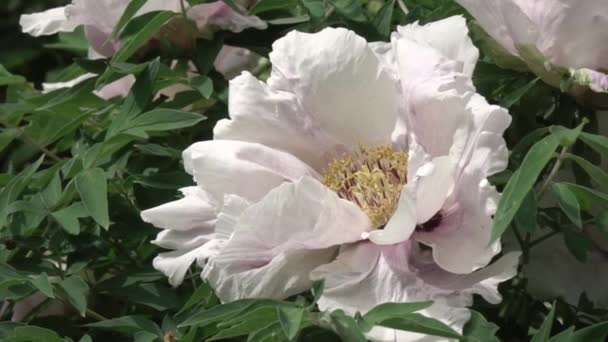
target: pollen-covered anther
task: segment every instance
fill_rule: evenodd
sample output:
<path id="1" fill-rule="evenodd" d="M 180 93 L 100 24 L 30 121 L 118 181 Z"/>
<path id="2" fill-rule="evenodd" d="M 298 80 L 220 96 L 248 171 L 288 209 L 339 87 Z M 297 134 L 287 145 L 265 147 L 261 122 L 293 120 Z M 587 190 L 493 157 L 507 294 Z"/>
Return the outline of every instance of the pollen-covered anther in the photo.
<path id="1" fill-rule="evenodd" d="M 342 198 L 346 199 L 355 203 L 366 213 L 375 228 L 380 228 L 385 225 L 396 210 L 401 191 L 407 180 L 407 155 L 403 152 L 393 150 L 389 145 L 379 145 L 367 148 L 360 145 L 359 150 L 344 154 L 342 157 L 331 162 L 324 173 L 323 183 L 338 194 Z"/>

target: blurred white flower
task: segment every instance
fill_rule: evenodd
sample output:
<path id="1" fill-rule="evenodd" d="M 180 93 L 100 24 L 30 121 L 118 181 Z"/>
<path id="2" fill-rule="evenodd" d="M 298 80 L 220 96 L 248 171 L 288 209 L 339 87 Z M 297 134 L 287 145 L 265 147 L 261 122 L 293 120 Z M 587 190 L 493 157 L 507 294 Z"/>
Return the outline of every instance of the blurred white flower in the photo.
<path id="1" fill-rule="evenodd" d="M 507 151 L 502 134 L 511 121 L 506 110 L 488 104 L 473 88 L 470 78 L 479 54 L 468 37 L 463 17 L 453 17 L 424 26 L 408 25 L 394 33 L 390 43 L 369 43 L 349 30 L 328 28 L 316 34 L 291 32 L 274 43 L 271 55 L 272 73 L 266 83 L 245 72 L 230 82 L 229 119 L 220 121 L 214 129 L 215 140 L 196 143 L 183 153 L 186 171 L 193 175 L 198 186 L 183 189 L 184 198 L 142 212 L 142 219 L 164 229 L 153 243 L 173 251 L 158 255 L 153 265 L 168 276 L 172 285 L 179 285 L 194 260 L 204 267 L 203 276 L 212 285 L 223 302 L 250 297 L 284 298 L 308 289 L 314 279 L 326 279 L 326 289 L 319 303 L 321 308 L 365 312 L 379 303 L 430 300 L 436 303 L 424 312 L 460 330 L 468 318 L 473 293 L 478 293 L 491 302 L 501 301 L 496 285 L 515 275 L 518 255 L 513 253 L 487 266 L 500 249 L 499 241 L 490 245 L 490 229 L 499 194 L 486 179 L 507 166 Z M 416 340 L 423 336 L 376 328 L 369 336 L 375 340 Z"/>
<path id="2" fill-rule="evenodd" d="M 51 35 L 60 32 L 70 32 L 83 25 L 90 46 L 89 57 L 93 59 L 111 57 L 120 49 L 121 42 L 111 38 L 112 31 L 129 3 L 129 0 L 73 0 L 69 6 L 50 9 L 44 12 L 22 15 L 20 19 L 20 24 L 24 32 L 34 36 Z M 267 24 L 257 17 L 244 15 L 231 8 L 222 1 L 209 2 L 186 8 L 186 17 L 193 22 L 201 34 L 207 31 L 218 29 L 227 30 L 238 32 L 248 28 L 266 29 Z M 224 46 L 216 58 L 214 65 L 219 72 L 229 79 L 243 70 L 254 67 L 257 63 L 258 56 L 243 48 Z M 133 77 L 127 76 L 100 89 L 96 94 L 105 99 L 117 96 L 125 96 L 134 82 Z M 182 12 L 180 0 L 150 0 L 135 14 L 138 16 L 155 11 L 165 11 Z M 44 90 L 48 92 L 58 89 L 71 87 L 95 75 L 85 74 L 67 82 L 53 83 L 44 83 Z M 161 35 L 179 45 L 186 41 L 191 42 L 190 34 L 180 31 L 181 25 L 176 29 L 169 29 Z"/>
<path id="3" fill-rule="evenodd" d="M 608 6 L 602 1 L 582 0 L 457 0 L 477 21 L 481 26 L 507 53 L 520 59 L 535 73 L 548 83 L 554 86 L 563 88 L 576 94 L 583 92 L 586 87 L 594 92 L 604 93 L 608 92 L 608 48 L 605 43 L 608 39 Z"/>

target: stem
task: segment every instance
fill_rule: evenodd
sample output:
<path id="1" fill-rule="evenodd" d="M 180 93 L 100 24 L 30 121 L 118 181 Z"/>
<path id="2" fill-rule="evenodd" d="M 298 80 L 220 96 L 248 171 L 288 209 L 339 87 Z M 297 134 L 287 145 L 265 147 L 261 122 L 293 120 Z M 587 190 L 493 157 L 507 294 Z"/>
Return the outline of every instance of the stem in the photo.
<path id="1" fill-rule="evenodd" d="M 110 319 L 92 310 L 87 308 L 86 311 L 86 315 L 87 317 L 91 317 L 99 321 L 103 321 L 110 320 Z"/>
<path id="2" fill-rule="evenodd" d="M 552 169 L 544 182 L 541 187 L 538 193 L 538 198 L 540 199 L 543 195 L 561 167 L 562 164 L 565 156 L 567 154 L 568 148 L 569 147 L 563 146 Z"/>
<path id="3" fill-rule="evenodd" d="M 397 0 L 398 4 L 398 5 L 404 14 L 406 15 L 410 12 L 409 11 L 407 7 L 403 1 L 404 0 Z"/>
<path id="4" fill-rule="evenodd" d="M 541 243 L 547 239 L 559 233 L 556 231 L 551 231 L 553 232 L 548 233 L 545 235 L 530 242 L 529 247 L 530 248 L 531 248 Z"/>

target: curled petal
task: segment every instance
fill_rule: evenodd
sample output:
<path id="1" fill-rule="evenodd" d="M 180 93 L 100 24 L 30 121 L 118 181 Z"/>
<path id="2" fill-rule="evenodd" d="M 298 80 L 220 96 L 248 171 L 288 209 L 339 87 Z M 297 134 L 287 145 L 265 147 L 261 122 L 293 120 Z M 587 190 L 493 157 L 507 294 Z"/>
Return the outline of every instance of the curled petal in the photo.
<path id="1" fill-rule="evenodd" d="M 20 17 L 19 23 L 23 32 L 35 36 L 52 35 L 61 32 L 72 32 L 78 25 L 78 24 L 68 20 L 65 11 L 66 7 L 56 7 L 42 12 L 30 14 L 25 14 Z"/>

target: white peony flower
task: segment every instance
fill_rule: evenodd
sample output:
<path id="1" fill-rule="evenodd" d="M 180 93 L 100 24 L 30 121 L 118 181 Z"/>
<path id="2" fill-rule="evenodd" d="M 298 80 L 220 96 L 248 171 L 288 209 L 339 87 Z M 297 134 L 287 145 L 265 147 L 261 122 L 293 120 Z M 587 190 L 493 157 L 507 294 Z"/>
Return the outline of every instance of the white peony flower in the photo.
<path id="1" fill-rule="evenodd" d="M 602 1 L 582 0 L 456 0 L 478 21 L 481 26 L 508 54 L 520 58 L 529 68 L 546 82 L 557 87 L 564 87 L 571 92 L 577 93 L 583 91 L 564 82 L 568 77 L 573 85 L 586 86 L 594 92 L 604 93 L 608 92 L 608 61 L 605 57 L 608 51 L 604 43 L 608 40 L 608 6 Z"/>
<path id="2" fill-rule="evenodd" d="M 40 13 L 21 15 L 20 24 L 24 32 L 34 36 L 51 35 L 60 32 L 70 32 L 83 25 L 90 45 L 89 57 L 93 59 L 112 57 L 120 48 L 121 42 L 110 38 L 113 30 L 128 4 L 129 0 L 73 0 L 70 5 L 51 9 Z M 200 32 L 216 29 L 229 30 L 235 32 L 240 32 L 248 28 L 266 29 L 267 24 L 257 17 L 244 15 L 232 9 L 221 0 L 209 3 L 199 4 L 186 9 L 186 16 L 193 21 Z M 216 70 L 229 79 L 246 68 L 251 68 L 259 57 L 246 49 L 228 46 L 224 46 L 218 55 L 214 64 Z M 125 96 L 134 82 L 134 78 L 128 76 L 113 82 L 95 93 L 102 98 L 107 99 L 117 96 Z M 181 12 L 181 0 L 150 0 L 135 14 L 138 16 L 155 11 L 166 11 Z M 88 73 L 67 82 L 53 83 L 44 83 L 43 88 L 45 92 L 71 87 L 96 75 Z M 186 34 L 169 29 L 164 36 L 179 43 Z"/>
<path id="3" fill-rule="evenodd" d="M 153 261 L 156 268 L 166 274 L 173 285 L 179 284 L 193 261 L 204 267 L 203 278 L 210 282 L 223 302 L 249 297 L 284 298 L 309 289 L 314 279 L 326 279 L 326 290 L 319 303 L 320 308 L 365 312 L 381 302 L 435 300 L 426 313 L 460 330 L 467 319 L 473 293 L 479 293 L 492 303 L 500 300 L 496 285 L 515 275 L 518 255 L 513 253 L 487 266 L 500 249 L 499 241 L 490 245 L 490 229 L 499 194 L 485 178 L 507 167 L 507 149 L 501 135 L 511 121 L 505 109 L 490 105 L 476 93 L 470 79 L 478 54 L 467 35 L 465 20 L 457 16 L 427 25 L 407 25 L 394 33 L 390 43 L 369 43 L 349 30 L 329 28 L 314 34 L 291 32 L 274 43 L 271 55 L 272 74 L 266 83 L 245 72 L 230 82 L 229 119 L 220 121 L 214 130 L 215 140 L 194 144 L 183 153 L 186 171 L 193 175 L 199 186 L 183 189 L 184 198 L 142 212 L 142 219 L 164 229 L 153 243 L 173 251 L 161 254 Z M 415 340 L 423 336 L 376 328 L 369 336 L 376 340 Z"/>

